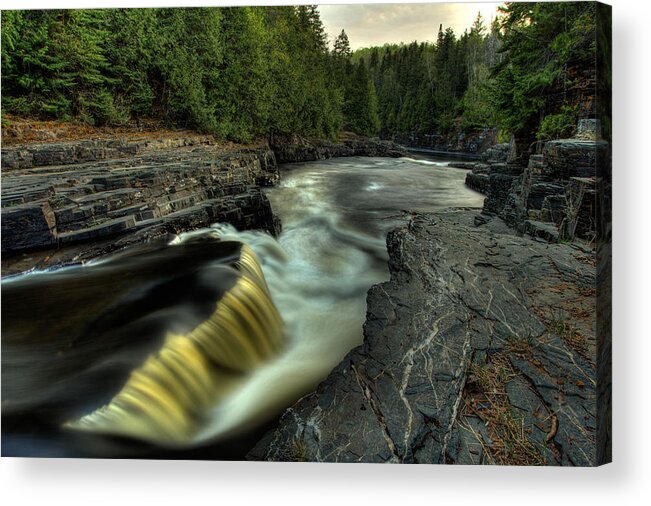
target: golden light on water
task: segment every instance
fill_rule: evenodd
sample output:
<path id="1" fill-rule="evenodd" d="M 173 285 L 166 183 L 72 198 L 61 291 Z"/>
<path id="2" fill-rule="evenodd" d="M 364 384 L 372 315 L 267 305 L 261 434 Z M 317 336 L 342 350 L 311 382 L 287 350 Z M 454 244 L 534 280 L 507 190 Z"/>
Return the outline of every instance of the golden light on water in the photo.
<path id="1" fill-rule="evenodd" d="M 249 246 L 243 244 L 237 266 L 241 274 L 234 286 L 222 297 L 211 316 L 187 334 L 169 334 L 159 351 L 147 359 L 143 365 L 132 373 L 124 387 L 107 405 L 77 420 L 66 423 L 65 428 L 137 438 L 164 446 L 175 446 L 189 443 L 200 429 L 206 414 L 255 368 L 279 352 L 283 341 L 283 321 L 271 299 L 259 261 Z"/>

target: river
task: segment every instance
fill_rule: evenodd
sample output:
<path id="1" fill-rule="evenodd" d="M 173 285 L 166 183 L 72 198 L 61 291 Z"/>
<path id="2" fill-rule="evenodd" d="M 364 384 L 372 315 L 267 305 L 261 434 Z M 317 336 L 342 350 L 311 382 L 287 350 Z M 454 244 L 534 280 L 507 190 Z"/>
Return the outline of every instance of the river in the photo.
<path id="1" fill-rule="evenodd" d="M 407 220 L 411 211 L 433 211 L 449 207 L 480 207 L 484 197 L 464 186 L 465 170 L 449 168 L 446 162 L 416 156 L 412 158 L 342 158 L 282 166 L 280 184 L 266 193 L 283 226 L 278 241 L 261 232 L 239 232 L 224 224 L 182 235 L 169 244 L 152 245 L 84 266 L 27 275 L 3 281 L 3 455 L 198 458 L 239 458 L 282 410 L 313 389 L 352 348 L 361 343 L 368 288 L 388 278 L 385 232 Z M 219 328 L 226 334 L 210 357 L 196 330 L 211 319 L 230 318 L 229 326 Z M 277 336 L 269 336 L 276 307 L 283 324 Z M 161 399 L 156 411 L 134 406 L 150 398 Z M 165 357 L 185 357 L 192 365 L 180 369 Z M 246 263 L 260 264 L 265 280 L 258 282 L 255 265 L 247 272 Z M 228 293 L 241 293 L 241 299 L 216 305 Z M 192 338 L 199 344 L 189 352 L 183 347 Z M 246 244 L 255 254 L 249 260 L 240 244 Z M 238 355 L 228 351 L 245 340 Z M 178 418 L 183 430 L 168 425 Z M 218 363 L 219 374 L 207 370 Z"/>

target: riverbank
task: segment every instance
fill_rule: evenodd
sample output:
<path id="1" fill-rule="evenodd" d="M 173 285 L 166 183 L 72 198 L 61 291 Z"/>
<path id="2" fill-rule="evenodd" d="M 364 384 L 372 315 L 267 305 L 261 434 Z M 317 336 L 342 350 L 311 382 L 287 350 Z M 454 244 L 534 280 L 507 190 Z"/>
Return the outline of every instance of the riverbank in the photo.
<path id="1" fill-rule="evenodd" d="M 605 460 L 606 426 L 597 414 L 597 359 L 595 306 L 596 284 L 595 253 L 576 245 L 543 243 L 516 236 L 499 218 L 481 227 L 474 226 L 475 211 L 453 210 L 431 214 L 416 214 L 408 224 L 390 233 L 387 238 L 391 279 L 369 290 L 363 344 L 352 350 L 319 387 L 286 411 L 279 423 L 248 455 L 250 460 L 295 461 L 563 465 L 595 465 Z"/>
<path id="2" fill-rule="evenodd" d="M 330 249 L 323 259 L 327 273 L 339 256 L 351 261 L 339 242 L 353 241 L 353 253 L 376 246 L 382 250 L 368 257 L 385 266 L 382 241 L 361 243 L 353 230 L 367 232 L 372 221 L 408 221 L 386 237 L 391 280 L 372 286 L 367 295 L 363 342 L 334 367 L 357 341 L 353 340 L 316 378 L 310 388 L 332 371 L 313 393 L 300 400 L 281 416 L 279 423 L 248 455 L 255 460 L 594 465 L 608 460 L 605 412 L 598 413 L 596 399 L 610 394 L 596 375 L 607 353 L 608 339 L 598 346 L 596 321 L 597 253 L 585 243 L 554 244 L 519 236 L 501 217 L 468 210 L 431 211 L 434 203 L 444 209 L 461 201 L 445 202 L 445 192 L 462 186 L 463 173 L 408 159 L 373 162 L 393 164 L 381 171 L 382 176 L 320 168 L 301 184 L 289 185 L 308 206 L 293 213 L 305 220 L 304 234 L 293 234 L 294 241 L 313 233 L 315 238 L 294 243 L 302 251 L 322 239 Z M 397 156 L 402 152 L 396 145 L 355 137 L 335 143 L 291 138 L 231 149 L 199 135 L 164 139 L 105 139 L 31 144 L 2 150 L 10 167 L 3 171 L 3 251 L 7 237 L 15 237 L 3 259 L 3 274 L 94 259 L 124 247 L 224 221 L 243 229 L 262 229 L 278 235 L 280 225 L 262 188 L 279 182 L 278 162 L 321 160 L 335 156 Z M 349 227 L 334 230 L 324 211 L 349 213 Z M 360 314 L 351 331 L 359 334 L 364 316 L 364 295 L 371 282 L 360 293 Z M 313 341 L 333 347 L 316 324 Z M 334 293 L 346 292 L 345 279 L 330 283 Z M 424 168 L 401 171 L 401 163 L 421 163 Z M 609 264 L 601 264 L 600 279 L 609 281 Z M 37 238 L 53 242 L 15 248 Z M 378 202 L 371 196 L 384 187 L 385 200 Z M 332 194 L 319 203 L 313 199 L 326 190 Z M 303 390 L 278 408 L 282 409 L 309 389 Z M 448 185 L 438 169 L 457 181 Z M 289 204 L 292 191 L 278 198 Z M 323 283 L 323 273 L 308 278 Z M 354 281 L 369 271 L 363 268 Z"/>
<path id="3" fill-rule="evenodd" d="M 221 222 L 230 223 L 241 230 L 262 229 L 276 236 L 280 226 L 262 189 L 278 182 L 278 163 L 323 159 L 338 156 L 401 156 L 404 152 L 401 147 L 392 143 L 350 135 L 337 142 L 292 138 L 276 139 L 271 146 L 266 142 L 241 145 L 216 140 L 212 137 L 189 132 L 145 132 L 141 134 L 130 132 L 86 132 L 87 138 L 75 138 L 72 130 L 63 128 L 62 132 L 51 131 L 49 136 L 57 141 L 43 141 L 47 128 L 33 127 L 15 131 L 15 139 L 32 139 L 28 144 L 12 143 L 2 149 L 2 274 L 6 275 L 35 268 L 43 268 L 87 261 L 135 244 Z M 11 134 L 5 131 L 2 138 L 12 138 Z"/>

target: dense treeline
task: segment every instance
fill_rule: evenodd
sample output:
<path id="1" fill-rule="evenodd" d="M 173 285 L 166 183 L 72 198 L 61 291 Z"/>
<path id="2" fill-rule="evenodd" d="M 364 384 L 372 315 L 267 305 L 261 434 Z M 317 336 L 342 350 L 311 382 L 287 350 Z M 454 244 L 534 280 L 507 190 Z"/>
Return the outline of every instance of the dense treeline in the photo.
<path id="1" fill-rule="evenodd" d="M 472 26 L 458 38 L 450 28 L 439 27 L 436 41 L 367 48 L 352 52 L 345 30 L 338 35 L 331 50 L 316 6 L 219 8 L 2 11 L 2 81 L 3 111 L 20 115 L 60 119 L 75 118 L 91 124 L 118 125 L 150 118 L 240 141 L 260 136 L 297 133 L 309 136 L 335 137 L 343 128 L 369 136 L 378 133 L 388 136 L 406 132 L 443 134 L 498 126 L 502 133 L 537 132 L 540 139 L 571 135 L 579 115 L 595 115 L 585 105 L 594 89 L 597 5 L 592 2 L 537 3 L 506 3 L 490 27 L 479 15 Z"/>
<path id="2" fill-rule="evenodd" d="M 434 132 L 445 133 L 460 125 L 463 130 L 470 130 L 494 125 L 493 112 L 489 105 L 487 83 L 489 69 L 502 57 L 498 52 L 499 47 L 498 24 L 494 24 L 491 30 L 487 30 L 483 19 L 479 14 L 471 29 L 458 38 L 450 28 L 439 27 L 437 41 L 433 43 L 417 43 L 368 48 L 355 52 L 354 59 L 364 62 L 372 76 L 377 91 L 379 112 L 382 133 L 388 135 L 403 132 L 430 133 Z"/>
<path id="3" fill-rule="evenodd" d="M 567 137 L 573 133 L 579 117 L 596 117 L 596 73 L 597 51 L 604 55 L 608 50 L 608 39 L 603 39 L 597 48 L 597 26 L 604 14 L 596 2 L 555 2 L 551 3 L 507 3 L 500 21 L 502 46 L 501 50 L 507 57 L 491 70 L 491 100 L 497 115 L 497 123 L 505 130 L 516 133 L 537 131 L 537 138 L 544 139 Z M 605 130 L 609 130 L 609 119 L 600 114 Z"/>
<path id="4" fill-rule="evenodd" d="M 364 62 L 372 75 L 378 98 L 378 110 L 382 133 L 388 136 L 404 132 L 445 134 L 449 132 L 470 131 L 498 125 L 502 133 L 537 132 L 539 138 L 554 138 L 571 135 L 580 115 L 594 115 L 594 111 L 584 110 L 594 92 L 593 76 L 596 53 L 596 33 L 597 5 L 592 2 L 544 3 L 506 3 L 489 28 L 479 14 L 472 27 L 458 38 L 450 28 L 439 27 L 436 43 L 414 43 L 361 49 L 355 52 L 352 59 Z"/>
<path id="5" fill-rule="evenodd" d="M 348 57 L 329 51 L 325 32 L 315 5 L 294 7 L 277 7 L 7 11 L 2 12 L 2 87 L 4 111 L 21 115 L 61 119 L 76 118 L 91 124 L 119 124 L 154 117 L 176 126 L 188 127 L 238 141 L 278 133 L 334 137 L 343 127 L 346 90 L 373 86 L 363 71 L 353 76 L 340 70 L 348 61 Z M 374 133 L 362 128 L 359 133 Z"/>

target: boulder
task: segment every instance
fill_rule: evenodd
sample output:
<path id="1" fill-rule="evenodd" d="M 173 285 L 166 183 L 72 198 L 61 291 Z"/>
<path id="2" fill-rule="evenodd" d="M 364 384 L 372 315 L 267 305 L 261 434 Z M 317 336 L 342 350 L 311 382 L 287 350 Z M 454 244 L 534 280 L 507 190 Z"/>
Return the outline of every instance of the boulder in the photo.
<path id="1" fill-rule="evenodd" d="M 547 222 L 543 222 L 536 220 L 530 220 L 525 221 L 523 225 L 523 233 L 535 238 L 541 239 L 551 243 L 557 243 L 559 239 L 559 234 L 558 227 L 553 223 Z"/>
<path id="2" fill-rule="evenodd" d="M 567 180 L 571 177 L 594 177 L 605 170 L 609 159 L 609 144 L 605 141 L 600 141 L 577 139 L 564 139 L 546 142 L 543 153 L 547 166 L 544 174 L 550 178 Z"/>
<path id="3" fill-rule="evenodd" d="M 465 180 L 465 184 L 472 189 L 481 193 L 487 194 L 490 183 L 490 175 L 484 174 L 469 172 L 466 176 Z"/>
<path id="4" fill-rule="evenodd" d="M 55 216 L 48 202 L 39 202 L 2 208 L 1 225 L 2 253 L 18 251 L 24 249 L 37 248 L 56 245 L 56 223 Z"/>
<path id="5" fill-rule="evenodd" d="M 489 163 L 502 162 L 506 162 L 508 156 L 509 150 L 509 143 L 505 143 L 501 144 L 497 144 L 488 149 L 483 153 L 481 157 L 482 161 Z"/>
<path id="6" fill-rule="evenodd" d="M 527 199 L 527 209 L 542 210 L 544 200 L 549 196 L 560 195 L 564 193 L 566 185 L 560 182 L 556 182 L 537 179 L 536 182 L 532 183 Z"/>

